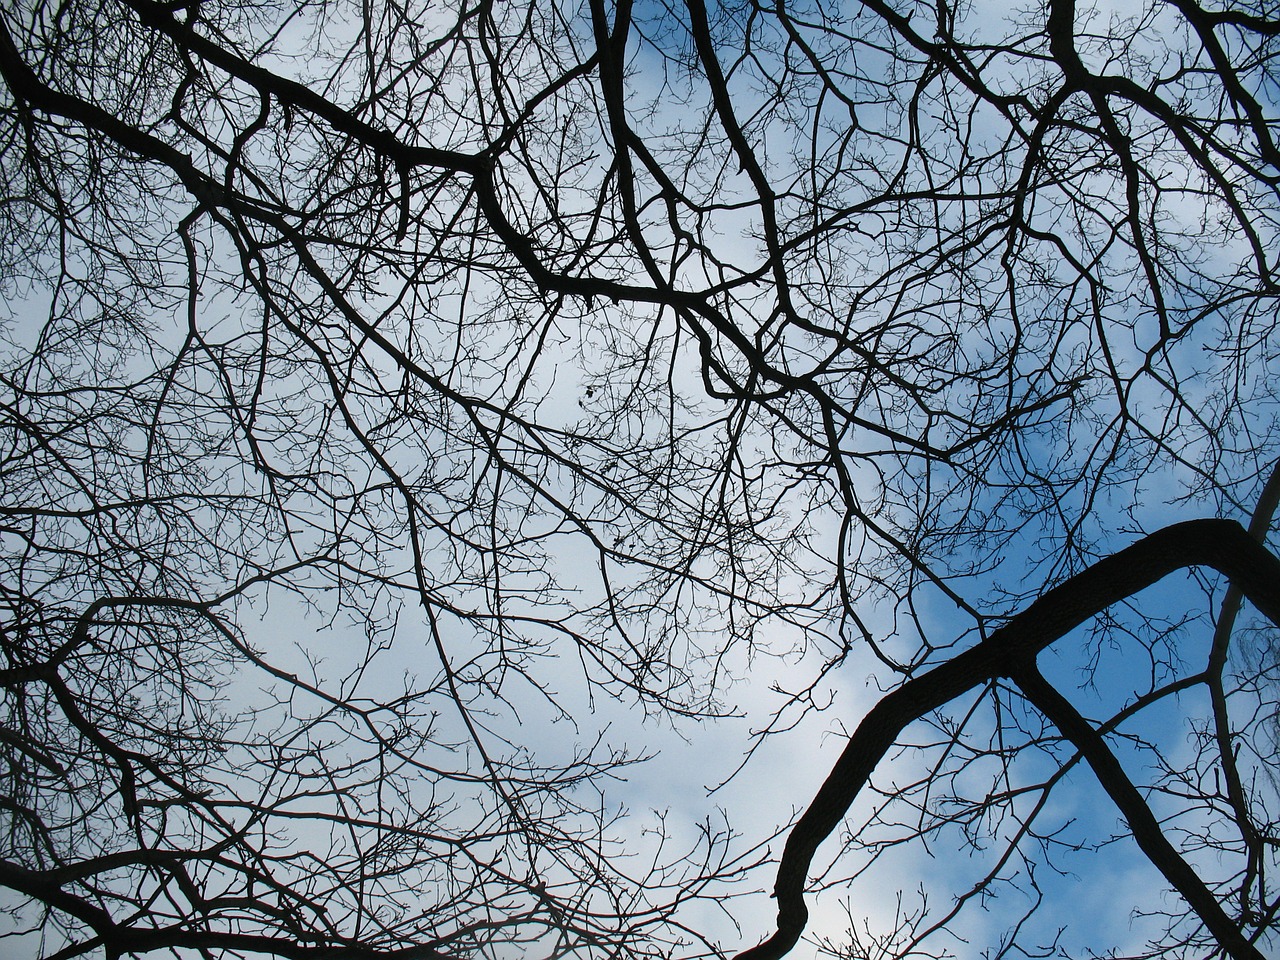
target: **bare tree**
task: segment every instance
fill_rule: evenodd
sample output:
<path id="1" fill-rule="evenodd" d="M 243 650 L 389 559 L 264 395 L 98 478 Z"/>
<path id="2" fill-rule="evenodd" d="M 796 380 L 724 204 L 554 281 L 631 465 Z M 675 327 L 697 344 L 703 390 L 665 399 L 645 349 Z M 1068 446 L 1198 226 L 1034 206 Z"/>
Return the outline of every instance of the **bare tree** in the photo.
<path id="1" fill-rule="evenodd" d="M 995 956 L 1076 951 L 1045 877 L 1088 870 L 1098 845 L 1124 844 L 1146 858 L 1171 892 L 1135 944 L 1098 946 L 1144 956 L 1263 956 L 1277 948 L 1279 662 L 1269 625 L 1234 625 L 1241 597 L 1280 623 L 1280 568 L 1261 543 L 1275 511 L 1277 130 L 1275 5 L 1157 0 L 1125 12 L 1055 0 L 1022 9 L 907 3 L 405 4 L 106 1 L 7 4 L 0 15 L 0 273 L 4 286 L 0 478 L 2 933 L 42 956 L 516 957 L 784 956 L 807 931 L 806 893 L 849 894 L 847 937 L 818 932 L 807 948 L 839 957 L 948 955 L 978 908 L 1013 903 L 969 950 Z M 750 754 L 766 739 L 848 722 L 849 743 L 816 798 L 764 815 L 786 838 L 734 833 L 741 816 L 637 832 L 613 788 L 648 751 L 608 726 L 620 709 L 681 731 L 741 713 L 738 691 L 778 662 L 792 671 L 746 753 L 738 784 L 766 774 Z M 930 881 L 944 896 L 872 930 L 856 897 L 904 851 L 967 851 L 970 873 Z M 1088 767 L 1122 829 L 1071 821 L 1054 804 Z M 823 694 L 869 676 L 885 696 L 862 720 L 826 715 Z M 776 933 L 734 908 L 768 874 L 778 903 Z M 741 922 L 739 944 L 701 925 L 709 907 Z M 1154 600 L 1138 591 L 1184 569 L 1193 576 Z"/>

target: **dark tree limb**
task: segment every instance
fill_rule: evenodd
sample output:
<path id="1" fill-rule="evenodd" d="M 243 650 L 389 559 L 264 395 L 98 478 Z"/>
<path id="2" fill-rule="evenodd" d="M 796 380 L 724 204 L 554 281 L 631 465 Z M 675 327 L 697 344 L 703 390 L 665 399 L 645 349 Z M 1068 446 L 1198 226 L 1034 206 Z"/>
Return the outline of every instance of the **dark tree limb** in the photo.
<path id="1" fill-rule="evenodd" d="M 1206 672 L 1213 713 L 1214 729 L 1228 801 L 1236 824 L 1248 852 L 1244 877 L 1239 886 L 1242 913 L 1249 911 L 1249 888 L 1262 869 L 1262 838 L 1250 814 L 1244 786 L 1237 761 L 1223 678 L 1233 630 L 1242 599 L 1241 589 L 1232 581 L 1226 590 L 1215 626 Z M 1280 461 L 1273 468 L 1254 509 L 1248 528 L 1249 535 L 1263 545 L 1273 517 L 1280 504 Z"/>
<path id="2" fill-rule="evenodd" d="M 1032 662 L 1025 662 L 1014 674 L 1013 680 L 1032 704 L 1081 752 L 1105 790 L 1122 814 L 1137 844 L 1150 861 L 1196 913 L 1227 954 L 1236 960 L 1263 960 L 1263 956 L 1227 915 L 1213 893 L 1165 836 L 1158 821 L 1102 737 L 1060 692 L 1047 681 Z"/>
<path id="3" fill-rule="evenodd" d="M 102 907 L 65 890 L 59 871 L 34 871 L 15 863 L 0 860 L 0 884 L 77 918 L 91 929 L 108 956 L 188 949 L 201 950 L 220 949 L 262 954 L 289 960 L 447 960 L 447 955 L 427 944 L 394 949 L 378 949 L 357 944 L 309 943 L 282 937 L 207 930 L 182 926 L 158 927 L 137 927 L 118 922 Z"/>
<path id="4" fill-rule="evenodd" d="M 993 678 L 1016 674 L 1034 664 L 1034 658 L 1056 640 L 1111 605 L 1138 592 L 1178 569 L 1205 565 L 1227 576 L 1268 618 L 1280 625 L 1280 561 L 1259 544 L 1238 522 L 1219 519 L 1199 519 L 1169 526 L 1106 558 L 1047 592 L 1027 609 L 976 646 L 907 682 L 881 699 L 862 720 L 815 797 L 787 837 L 773 892 L 778 902 L 777 931 L 766 941 L 737 955 L 736 960 L 776 960 L 790 951 L 803 933 L 808 916 L 803 894 L 809 868 L 818 847 L 836 828 L 878 764 L 907 725 Z"/>

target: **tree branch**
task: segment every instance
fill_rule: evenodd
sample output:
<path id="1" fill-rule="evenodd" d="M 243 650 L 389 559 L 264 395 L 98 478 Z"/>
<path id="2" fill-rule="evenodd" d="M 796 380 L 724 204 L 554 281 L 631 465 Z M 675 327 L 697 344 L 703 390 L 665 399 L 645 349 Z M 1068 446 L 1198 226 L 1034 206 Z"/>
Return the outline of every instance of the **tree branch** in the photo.
<path id="1" fill-rule="evenodd" d="M 1138 592 L 1180 568 L 1208 566 L 1229 577 L 1266 616 L 1280 625 L 1280 561 L 1253 539 L 1237 521 L 1201 519 L 1169 526 L 1102 560 L 1044 594 L 1027 609 L 976 646 L 906 683 L 882 698 L 860 723 L 824 783 L 788 836 L 775 883 L 778 912 L 777 931 L 766 941 L 737 955 L 737 960 L 776 960 L 790 951 L 803 933 L 808 915 L 803 895 L 808 870 L 818 847 L 840 822 L 878 764 L 907 725 L 979 685 L 999 676 L 1012 676 L 1056 640 L 1111 605 Z"/>

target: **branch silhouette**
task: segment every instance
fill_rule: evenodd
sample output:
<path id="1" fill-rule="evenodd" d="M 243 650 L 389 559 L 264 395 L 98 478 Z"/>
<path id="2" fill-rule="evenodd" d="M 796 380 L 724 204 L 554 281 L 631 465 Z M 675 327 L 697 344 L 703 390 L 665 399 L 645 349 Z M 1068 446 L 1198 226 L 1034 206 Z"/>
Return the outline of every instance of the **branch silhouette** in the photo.
<path id="1" fill-rule="evenodd" d="M 777 931 L 765 941 L 738 954 L 735 960 L 776 960 L 790 952 L 803 933 L 809 916 L 803 893 L 807 874 L 817 850 L 841 821 L 878 764 L 906 726 L 966 692 L 997 677 L 1026 678 L 1033 675 L 1036 656 L 1055 641 L 1111 605 L 1133 595 L 1179 569 L 1204 565 L 1224 574 L 1267 618 L 1280 625 L 1280 561 L 1259 544 L 1238 522 L 1220 519 L 1200 519 L 1168 526 L 1103 559 L 1050 590 L 979 644 L 907 682 L 881 699 L 858 726 L 822 786 L 787 838 L 773 891 L 778 903 Z M 1261 956 L 1222 915 L 1231 932 L 1206 922 L 1233 957 Z"/>

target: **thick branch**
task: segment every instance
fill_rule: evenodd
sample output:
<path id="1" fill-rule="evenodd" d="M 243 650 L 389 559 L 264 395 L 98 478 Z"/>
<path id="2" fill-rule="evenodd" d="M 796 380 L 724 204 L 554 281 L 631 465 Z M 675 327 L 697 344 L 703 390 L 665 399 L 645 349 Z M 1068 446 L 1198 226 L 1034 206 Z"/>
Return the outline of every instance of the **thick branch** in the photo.
<path id="1" fill-rule="evenodd" d="M 196 929 L 188 927 L 139 928 L 116 922 L 105 909 L 63 889 L 60 871 L 40 872 L 0 859 L 0 885 L 37 900 L 55 910 L 74 916 L 90 928 L 111 956 L 177 949 L 218 949 L 263 954 L 291 960 L 447 960 L 447 955 L 428 945 L 381 950 L 361 945 L 336 945 L 332 943 L 307 943 L 280 937 Z"/>
<path id="2" fill-rule="evenodd" d="M 737 960 L 775 960 L 785 955 L 800 939 L 808 916 L 803 896 L 808 870 L 818 847 L 838 825 L 875 768 L 907 725 L 995 677 L 1010 675 L 1059 638 L 1111 605 L 1144 589 L 1175 570 L 1204 565 L 1227 575 L 1270 620 L 1280 624 L 1280 563 L 1233 520 L 1202 519 L 1169 526 L 1104 559 L 1050 591 L 979 644 L 887 694 L 862 720 L 828 777 L 787 838 L 774 889 L 778 904 L 778 930 L 765 942 L 738 955 Z"/>
<path id="3" fill-rule="evenodd" d="M 1165 836 L 1158 821 L 1103 738 L 1040 673 L 1033 663 L 1025 663 L 1012 678 L 1033 705 L 1081 752 L 1105 790 L 1122 814 L 1139 848 L 1192 908 L 1229 956 L 1238 960 L 1263 960 L 1263 956 L 1225 912 L 1213 893 Z"/>
<path id="4" fill-rule="evenodd" d="M 1210 650 L 1206 672 L 1214 717 L 1214 728 L 1227 795 L 1235 822 L 1248 852 L 1248 858 L 1243 879 L 1239 885 L 1242 911 L 1249 909 L 1249 888 L 1261 869 L 1261 836 L 1251 817 L 1235 752 L 1223 676 L 1235 622 L 1241 606 L 1242 593 L 1234 582 L 1229 585 L 1222 602 Z M 1260 495 L 1249 524 L 1249 535 L 1261 544 L 1265 544 L 1266 536 L 1280 501 L 1280 462 L 1276 463 Z"/>

